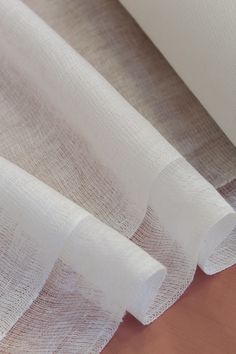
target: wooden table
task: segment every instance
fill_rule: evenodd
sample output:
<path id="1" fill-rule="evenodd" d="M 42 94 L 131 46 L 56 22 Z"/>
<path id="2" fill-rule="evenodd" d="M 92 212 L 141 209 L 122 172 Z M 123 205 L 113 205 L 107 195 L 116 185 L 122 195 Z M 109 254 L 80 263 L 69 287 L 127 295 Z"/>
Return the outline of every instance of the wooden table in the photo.
<path id="1" fill-rule="evenodd" d="M 192 284 L 176 304 L 175 304 L 158 319 L 148 326 L 143 326 L 131 316 L 127 315 L 124 321 L 120 326 L 116 334 L 104 350 L 102 354 L 114 354 L 118 353 L 127 354 L 236 354 L 236 265 L 220 273 L 213 276 L 207 276 L 198 269 Z"/>

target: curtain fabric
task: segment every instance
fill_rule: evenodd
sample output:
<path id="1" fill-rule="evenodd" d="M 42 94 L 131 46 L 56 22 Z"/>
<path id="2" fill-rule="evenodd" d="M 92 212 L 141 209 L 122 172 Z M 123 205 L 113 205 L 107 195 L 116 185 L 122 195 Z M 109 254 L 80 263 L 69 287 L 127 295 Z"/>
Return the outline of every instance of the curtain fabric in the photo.
<path id="1" fill-rule="evenodd" d="M 214 124 L 209 123 L 221 144 L 211 151 L 212 156 L 220 152 L 215 163 L 207 164 L 208 168 L 203 168 L 198 148 L 189 155 L 189 142 L 177 150 L 179 139 L 173 139 L 173 145 L 110 84 L 101 74 L 31 9 L 19 0 L 0 1 L 0 39 L 1 43 L 0 62 L 0 120 L 1 135 L 0 186 L 1 193 L 0 208 L 0 325 L 1 337 L 0 348 L 2 353 L 99 353 L 115 332 L 127 310 L 143 324 L 149 324 L 175 302 L 191 282 L 198 264 L 208 274 L 214 274 L 234 264 L 236 259 L 235 166 L 235 150 Z M 46 17 L 53 13 L 56 20 L 63 0 L 48 2 L 28 2 L 37 12 L 46 9 Z M 207 149 L 210 138 L 205 142 L 203 133 L 201 142 Z M 216 172 L 220 164 L 223 173 L 218 177 Z M 82 3 L 84 14 L 89 5 Z M 66 6 L 79 6 L 71 1 Z"/>

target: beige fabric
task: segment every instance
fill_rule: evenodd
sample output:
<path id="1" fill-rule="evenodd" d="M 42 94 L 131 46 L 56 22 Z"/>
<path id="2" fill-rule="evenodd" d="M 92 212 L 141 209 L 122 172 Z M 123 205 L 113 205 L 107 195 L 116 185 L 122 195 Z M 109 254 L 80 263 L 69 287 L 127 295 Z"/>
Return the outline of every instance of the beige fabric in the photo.
<path id="1" fill-rule="evenodd" d="M 134 295 L 126 308 L 144 323 L 149 323 L 166 310 L 184 291 L 191 281 L 198 263 L 203 267 L 199 241 L 212 226 L 224 222 L 225 217 L 235 215 L 230 207 L 202 177 L 164 141 L 152 127 L 108 86 L 82 59 L 30 13 L 25 8 L 18 12 L 8 6 L 9 3 L 1 3 L 0 7 L 7 19 L 2 21 L 5 32 L 11 40 L 5 44 L 4 30 L 0 36 L 5 47 L 2 53 L 0 71 L 2 96 L 0 153 L 6 158 L 17 164 L 33 175 L 32 180 L 37 184 L 37 178 L 58 191 L 63 201 L 66 196 L 101 220 L 90 225 L 85 220 L 80 229 L 81 242 L 98 237 L 97 241 L 109 238 L 114 232 L 104 233 L 101 221 L 128 237 L 167 268 L 168 275 L 144 313 L 135 313 L 132 308 Z M 36 0 L 26 2 L 73 46 L 82 54 L 172 143 L 216 186 L 222 186 L 222 195 L 228 194 L 229 185 L 225 190 L 224 185 L 235 177 L 235 150 L 211 120 L 157 51 L 116 1 Z M 104 299 L 101 293 L 75 272 L 76 251 L 71 264 L 65 256 L 58 260 L 39 296 L 17 322 L 9 316 L 15 325 L 0 344 L 0 352 L 5 353 L 76 353 L 99 352 L 114 333 L 119 323 L 101 304 Z M 118 139 L 127 145 L 126 138 L 134 142 L 120 157 L 114 149 L 115 159 L 104 165 L 98 157 L 96 148 L 100 148 L 97 131 L 105 133 L 113 131 L 112 138 Z M 81 98 L 91 98 L 91 107 L 94 126 L 89 131 L 96 140 L 95 146 L 83 136 L 84 110 L 77 105 L 76 94 Z M 229 265 L 222 257 L 214 268 L 214 258 L 210 264 L 217 272 L 236 261 L 234 253 Z M 79 119 L 78 130 L 72 131 L 66 113 Z M 117 117 L 130 127 L 131 131 L 123 129 L 114 121 Z M 114 253 L 108 252 L 101 241 L 102 255 L 106 254 L 105 260 L 113 257 Z M 233 249 L 234 242 L 230 237 L 224 250 L 226 254 Z M 117 268 L 118 279 L 123 279 L 119 267 L 110 268 L 100 274 L 108 274 Z M 154 181 L 156 170 L 163 162 L 167 162 Z M 81 263 L 89 270 L 89 258 L 85 256 Z M 106 134 L 105 147 L 107 142 L 114 148 L 113 140 Z M 67 256 L 72 254 L 77 242 L 72 242 Z M 3 175 L 3 191 L 7 185 L 7 178 Z M 58 92 L 53 102 L 52 86 Z M 106 129 L 110 122 L 108 118 L 112 120 L 113 130 Z M 129 188 L 128 193 L 120 182 L 126 182 Z M 160 138 L 159 150 L 153 147 Z M 116 144 L 120 151 L 124 152 L 122 144 Z M 133 173 L 132 166 L 137 167 L 138 174 Z M 205 249 L 211 249 L 211 244 L 206 242 Z M 169 164 L 168 157 L 173 153 L 174 157 Z M 181 208 L 175 208 L 181 204 L 185 212 L 181 214 Z M 16 27 L 11 26 L 11 14 Z M 38 80 L 38 86 L 34 81 L 34 73 Z M 213 270 L 209 267 L 205 270 L 210 274 Z M 37 68 L 46 68 L 46 74 Z M 132 157 L 127 161 L 127 151 Z M 109 169 L 113 162 L 116 169 Z M 181 227 L 176 226 L 180 217 Z M 136 131 L 142 139 L 136 139 Z M 72 73 L 78 74 L 74 81 Z M 233 187 L 229 198 L 235 193 Z M 82 94 L 89 88 L 87 96 Z M 111 157 L 111 152 L 107 149 L 107 155 Z M 220 232 L 218 242 L 224 234 Z M 30 221 L 27 210 L 25 216 Z M 93 252 L 91 247 L 84 249 Z M 1 205 L 4 211 L 4 199 Z M 43 203 L 40 212 L 44 212 Z M 17 1 L 10 1 L 17 6 Z M 18 174 L 16 165 L 13 169 Z M 16 179 L 13 173 L 12 182 Z"/>
<path id="2" fill-rule="evenodd" d="M 222 185 L 234 178 L 236 170 L 236 148 L 230 143 L 205 110 L 146 36 L 118 1 L 114 0 L 24 0 L 27 4 L 58 32 L 64 39 L 81 53 L 120 93 L 160 131 L 187 159 L 196 168 L 212 183 L 217 187 Z"/>
<path id="3" fill-rule="evenodd" d="M 236 0 L 230 0 L 225 1 L 217 0 L 199 0 L 151 0 L 120 0 L 141 27 L 165 57 L 190 89 L 196 96 L 217 123 L 229 138 L 235 146 L 236 144 L 236 103 L 235 99 L 236 87 L 236 50 L 235 43 L 236 23 L 235 19 L 236 15 Z"/>

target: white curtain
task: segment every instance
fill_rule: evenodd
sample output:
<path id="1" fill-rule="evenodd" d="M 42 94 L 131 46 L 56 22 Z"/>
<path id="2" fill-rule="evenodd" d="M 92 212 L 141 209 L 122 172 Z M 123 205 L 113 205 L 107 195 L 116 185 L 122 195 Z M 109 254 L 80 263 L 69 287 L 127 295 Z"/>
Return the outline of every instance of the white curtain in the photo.
<path id="1" fill-rule="evenodd" d="M 233 172 L 223 181 L 219 192 L 136 110 L 76 51 L 20 0 L 0 0 L 0 146 L 0 308 L 1 353 L 99 353 L 114 334 L 127 310 L 145 325 L 154 320 L 178 299 L 192 280 L 198 264 L 206 274 L 214 274 L 234 264 L 236 260 L 236 214 L 234 210 L 236 187 Z"/>

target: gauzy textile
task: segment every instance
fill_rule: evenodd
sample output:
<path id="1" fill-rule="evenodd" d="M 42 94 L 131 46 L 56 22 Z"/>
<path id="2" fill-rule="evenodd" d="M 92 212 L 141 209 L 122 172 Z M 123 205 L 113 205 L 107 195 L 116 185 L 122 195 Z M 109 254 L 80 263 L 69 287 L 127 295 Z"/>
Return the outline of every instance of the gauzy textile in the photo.
<path id="1" fill-rule="evenodd" d="M 117 2 L 64 0 L 52 1 L 28 1 L 10 0 L 0 2 L 0 134 L 0 246 L 0 352 L 8 353 L 98 353 L 112 337 L 127 310 L 143 324 L 149 324 L 176 301 L 192 280 L 198 264 L 207 274 L 214 274 L 234 264 L 236 259 L 235 164 L 235 149 L 121 7 Z M 108 82 L 91 64 L 95 65 L 108 78 Z M 92 63 L 87 62 L 78 50 Z"/>

